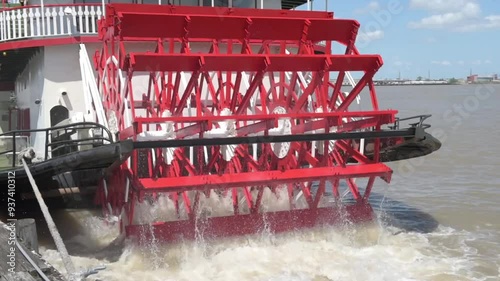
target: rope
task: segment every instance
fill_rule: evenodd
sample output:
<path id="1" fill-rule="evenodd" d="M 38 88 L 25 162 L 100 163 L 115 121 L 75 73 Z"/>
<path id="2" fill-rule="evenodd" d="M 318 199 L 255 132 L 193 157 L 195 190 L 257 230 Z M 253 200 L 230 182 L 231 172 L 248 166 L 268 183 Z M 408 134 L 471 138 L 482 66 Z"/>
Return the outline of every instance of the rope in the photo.
<path id="1" fill-rule="evenodd" d="M 103 266 L 100 266 L 80 273 L 76 273 L 74 265 L 68 253 L 63 241 L 51 216 L 41 194 L 25 161 L 23 157 L 21 160 L 29 180 L 42 211 L 48 226 L 51 234 L 53 238 L 67 272 L 68 278 L 70 281 L 76 280 L 80 280 L 84 279 L 90 275 L 97 274 L 99 270 L 103 270 L 107 267 Z M 26 258 L 33 266 L 44 280 L 45 281 L 50 281 L 43 273 L 34 263 L 28 255 L 24 251 L 16 240 L 16 244 Z"/>
<path id="2" fill-rule="evenodd" d="M 63 241 L 51 216 L 41 194 L 29 169 L 24 159 L 22 159 L 22 162 L 30 183 L 34 192 L 41 209 L 46 221 L 57 248 L 60 254 L 70 280 L 74 279 L 73 275 L 75 272 L 75 268 L 68 253 Z"/>

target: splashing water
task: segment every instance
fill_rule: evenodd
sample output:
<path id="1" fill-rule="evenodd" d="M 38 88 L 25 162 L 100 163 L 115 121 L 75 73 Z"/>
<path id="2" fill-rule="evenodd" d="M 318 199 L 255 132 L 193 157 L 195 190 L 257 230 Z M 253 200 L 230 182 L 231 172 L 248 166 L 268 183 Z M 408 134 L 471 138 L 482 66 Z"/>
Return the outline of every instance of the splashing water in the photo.
<path id="1" fill-rule="evenodd" d="M 174 244 L 165 244 L 155 240 L 144 248 L 126 241 L 122 253 L 116 261 L 111 261 L 105 258 L 79 257 L 72 256 L 76 266 L 84 268 L 105 264 L 107 269 L 95 276 L 91 276 L 88 280 L 118 280 L 122 281 L 133 280 L 265 280 L 319 281 L 336 280 L 489 280 L 484 270 L 485 264 L 491 266 L 491 261 L 485 261 L 478 258 L 477 250 L 469 244 L 481 238 L 475 234 L 438 225 L 436 231 L 429 233 L 420 233 L 399 231 L 395 236 L 395 227 L 387 225 L 384 219 L 391 210 L 391 204 L 386 204 L 386 190 L 380 203 L 383 214 L 377 214 L 379 219 L 373 223 L 361 225 L 354 225 L 347 223 L 340 227 L 325 227 L 277 235 L 272 235 L 264 230 L 258 234 L 250 236 L 213 240 L 203 238 L 203 218 L 199 224 L 199 235 L 197 241 L 184 241 Z M 103 240 L 108 241 L 118 233 L 103 221 L 95 217 L 89 217 L 83 222 L 90 230 L 78 237 L 82 240 Z M 232 204 L 227 204 L 224 199 L 211 199 L 199 205 L 212 214 L 223 214 L 225 210 L 232 210 Z M 141 219 L 158 219 L 158 210 L 170 210 L 174 207 L 169 200 L 157 200 L 161 206 L 142 207 L 145 213 L 141 214 Z M 56 251 L 42 247 L 43 256 L 60 269 L 62 264 Z M 288 203 L 287 197 L 283 196 L 286 200 L 277 204 L 284 208 Z"/>
<path id="2" fill-rule="evenodd" d="M 476 238 L 469 233 L 441 226 L 435 233 L 429 234 L 404 233 L 394 235 L 375 224 L 370 224 L 339 231 L 333 228 L 320 228 L 308 231 L 277 235 L 272 240 L 263 236 L 242 237 L 208 242 L 201 247 L 197 241 L 180 243 L 172 245 L 158 245 L 157 256 L 150 254 L 134 244 L 126 244 L 125 249 L 117 262 L 107 262 L 107 269 L 91 280 L 154 280 L 328 280 L 487 280 L 476 270 L 480 263 L 467 259 L 475 250 L 466 243 Z M 91 258 L 73 257 L 76 264 L 88 267 L 100 264 L 104 261 Z M 44 257 L 57 266 L 61 266 L 56 250 L 43 250 Z M 456 242 L 436 249 L 432 244 L 445 242 L 450 239 Z M 163 263 L 158 266 L 159 259 Z"/>

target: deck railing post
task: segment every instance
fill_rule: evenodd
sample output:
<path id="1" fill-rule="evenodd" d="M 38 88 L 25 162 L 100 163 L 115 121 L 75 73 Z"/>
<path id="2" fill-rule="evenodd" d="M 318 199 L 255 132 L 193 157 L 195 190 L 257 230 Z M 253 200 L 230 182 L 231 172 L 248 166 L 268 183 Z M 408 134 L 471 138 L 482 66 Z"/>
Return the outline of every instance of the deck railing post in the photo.
<path id="1" fill-rule="evenodd" d="M 3 41 L 5 38 L 5 34 L 4 30 L 5 24 L 5 11 L 3 10 L 2 9 L 1 14 L 2 16 L 0 24 L 0 41 Z M 10 127 L 10 122 L 9 125 Z"/>
<path id="2" fill-rule="evenodd" d="M 42 30 L 41 35 L 44 36 L 46 35 L 45 24 L 45 19 L 44 21 L 45 15 L 44 2 L 45 1 L 41 0 L 41 7 L 40 5 L 41 13 L 41 20 Z"/>
<path id="3" fill-rule="evenodd" d="M 105 7 L 105 0 L 102 0 L 102 17 L 105 18 L 105 12 L 106 14 Z M 158 0 L 160 1 L 162 0 Z"/>
<path id="4" fill-rule="evenodd" d="M 48 154 L 49 142 L 48 143 L 49 137 L 49 130 L 48 128 L 45 132 L 45 160 L 49 159 L 48 158 Z"/>
<path id="5" fill-rule="evenodd" d="M 13 142 L 12 140 L 13 147 L 13 151 L 12 149 L 13 153 L 12 162 L 12 167 L 15 167 L 16 159 L 17 161 L 16 152 L 16 132 L 13 132 Z"/>

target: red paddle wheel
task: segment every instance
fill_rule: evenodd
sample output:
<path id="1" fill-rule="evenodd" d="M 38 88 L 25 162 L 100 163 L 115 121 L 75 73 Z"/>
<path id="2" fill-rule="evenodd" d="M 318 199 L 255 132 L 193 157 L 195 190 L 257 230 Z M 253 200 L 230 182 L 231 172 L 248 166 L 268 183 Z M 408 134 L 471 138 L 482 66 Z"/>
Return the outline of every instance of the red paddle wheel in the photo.
<path id="1" fill-rule="evenodd" d="M 381 126 L 395 121 L 396 111 L 379 110 L 372 78 L 383 62 L 379 55 L 360 55 L 354 45 L 359 25 L 355 20 L 335 19 L 332 13 L 319 12 L 145 5 L 111 4 L 106 7 L 106 16 L 99 24 L 100 36 L 104 43 L 102 51 L 96 54 L 99 84 L 108 120 L 121 141 L 132 140 L 135 150 L 118 165 L 102 180 L 97 199 L 107 213 L 121 216 L 126 235 L 171 240 L 179 238 L 194 238 L 200 233 L 206 236 L 225 236 L 255 233 L 265 229 L 271 232 L 279 232 L 337 222 L 342 218 L 358 221 L 371 220 L 372 211 L 367 201 L 376 177 L 390 182 L 392 170 L 378 160 L 383 133 Z M 361 72 L 361 80 L 348 92 L 343 92 L 342 83 L 347 72 Z M 371 139 L 374 145 L 370 157 L 364 156 L 364 139 Z M 366 107 L 359 110 L 356 101 L 365 87 Z M 342 202 L 342 187 L 351 195 L 351 203 Z M 142 208 L 151 208 L 147 218 L 141 212 Z M 342 52 L 332 55 L 332 44 Z"/>

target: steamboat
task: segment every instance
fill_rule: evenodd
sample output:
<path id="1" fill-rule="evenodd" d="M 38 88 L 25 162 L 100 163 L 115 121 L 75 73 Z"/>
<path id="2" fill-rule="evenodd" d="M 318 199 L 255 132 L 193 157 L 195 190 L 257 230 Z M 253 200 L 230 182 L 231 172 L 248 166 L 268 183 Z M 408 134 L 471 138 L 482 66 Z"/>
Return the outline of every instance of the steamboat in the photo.
<path id="1" fill-rule="evenodd" d="M 2 200 L 6 205 L 8 173 L 16 173 L 16 204 L 37 204 L 21 160 L 26 162 L 47 204 L 52 208 L 94 207 L 102 209 L 103 216 L 116 218 L 125 236 L 172 241 L 181 238 L 195 238 L 201 226 L 205 236 L 245 235 L 261 231 L 282 232 L 334 223 L 346 219 L 356 222 L 370 221 L 374 215 L 368 200 L 376 180 L 389 183 L 393 172 L 387 163 L 426 155 L 440 149 L 441 143 L 427 132 L 426 115 L 400 119 L 396 110 L 379 108 L 373 77 L 384 63 L 378 54 L 362 54 L 355 45 L 360 26 L 356 20 L 335 18 L 333 11 L 314 11 L 311 1 L 274 0 L 258 1 L 158 0 L 123 0 L 104 2 L 32 0 L 24 3 L 4 3 L 0 12 L 0 41 L 1 157 Z M 137 208 L 152 207 L 161 201 L 172 206 L 148 221 L 137 215 Z M 209 206 L 208 202 L 228 202 L 217 211 Z"/>

